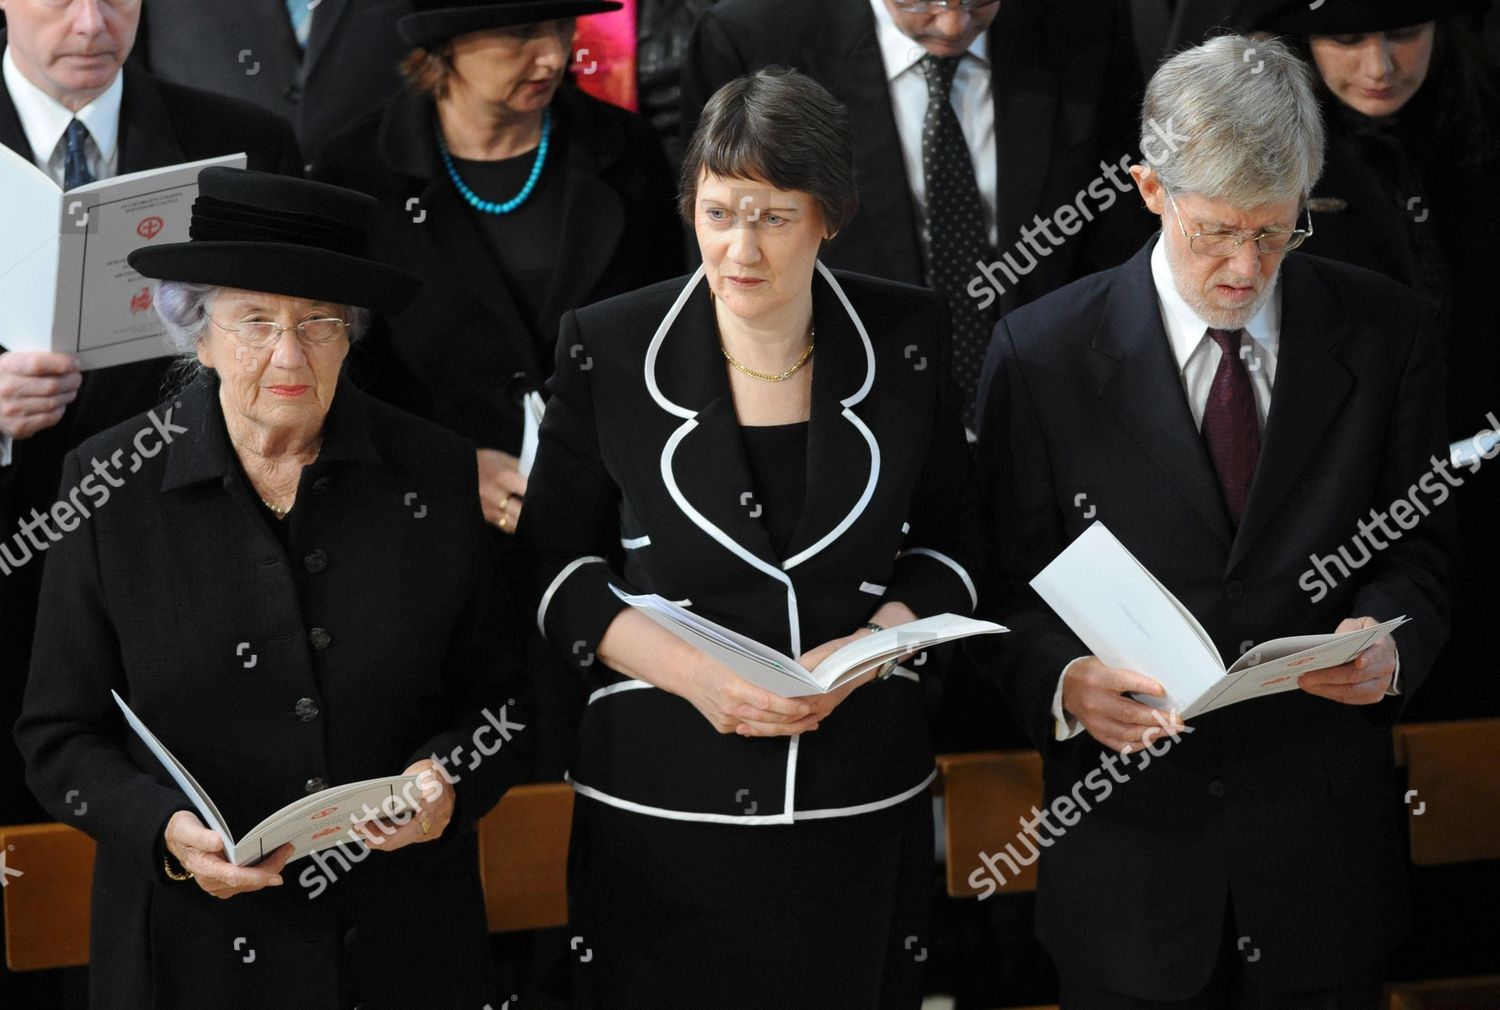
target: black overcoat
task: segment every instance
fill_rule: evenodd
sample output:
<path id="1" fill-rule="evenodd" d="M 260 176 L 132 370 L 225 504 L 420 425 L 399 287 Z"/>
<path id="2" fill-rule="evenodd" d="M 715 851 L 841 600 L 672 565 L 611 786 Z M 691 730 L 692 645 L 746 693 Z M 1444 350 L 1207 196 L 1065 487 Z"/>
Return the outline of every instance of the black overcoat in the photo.
<path id="1" fill-rule="evenodd" d="M 157 80 L 129 61 L 125 64 L 118 152 L 118 173 L 124 174 L 244 151 L 249 169 L 300 175 L 301 157 L 289 126 L 283 120 L 249 103 Z M 63 457 L 82 440 L 151 407 L 165 395 L 169 357 L 86 372 L 76 398 L 57 425 L 15 445 L 12 466 L 0 467 L 0 536 L 9 537 L 32 508 L 48 509 L 57 488 Z M 35 562 L 0 578 L 0 722 L 9 723 L 17 714 L 29 657 L 41 565 Z M 27 821 L 40 813 L 22 786 L 19 762 L 7 739 L 0 747 L 0 821 Z M 33 155 L 8 90 L 0 83 L 0 142 L 30 161 Z M 5 47 L 5 31 L 0 29 L 0 51 Z"/>
<path id="2" fill-rule="evenodd" d="M 90 439 L 66 459 L 62 495 L 91 514 L 49 547 L 33 667 L 17 732 L 32 789 L 56 819 L 77 826 L 99 841 L 92 891 L 91 1008 L 213 1007 L 341 1007 L 340 976 L 357 979 L 357 998 L 377 1007 L 482 1006 L 486 999 L 487 938 L 472 826 L 522 774 L 525 729 L 481 731 L 484 726 L 526 724 L 527 681 L 516 666 L 479 506 L 471 445 L 341 383 L 331 407 L 319 459 L 304 469 L 282 542 L 269 526 L 228 442 L 214 380 L 204 377 L 162 407 Z M 117 690 L 217 803 L 232 831 L 242 833 L 281 806 L 328 785 L 398 773 L 425 756 L 443 755 L 456 779 L 456 816 L 440 840 L 340 865 L 317 855 L 288 865 L 283 886 L 221 900 L 163 875 L 163 828 L 187 799 L 125 725 L 109 695 Z"/>

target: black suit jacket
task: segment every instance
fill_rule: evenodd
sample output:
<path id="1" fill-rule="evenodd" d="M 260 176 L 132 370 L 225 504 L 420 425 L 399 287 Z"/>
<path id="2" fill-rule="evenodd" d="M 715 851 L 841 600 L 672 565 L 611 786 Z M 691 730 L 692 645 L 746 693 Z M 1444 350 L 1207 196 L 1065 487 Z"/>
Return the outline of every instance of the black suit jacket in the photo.
<path id="1" fill-rule="evenodd" d="M 117 169 L 122 174 L 245 151 L 250 169 L 299 174 L 301 159 L 289 127 L 276 116 L 246 103 L 158 81 L 130 63 L 125 64 Z M 46 510 L 56 496 L 63 457 L 82 440 L 152 406 L 163 397 L 170 360 L 163 358 L 87 372 L 80 390 L 59 424 L 15 445 L 12 466 L 0 468 L 0 536 L 9 537 L 32 508 Z M 0 721 L 8 721 L 18 710 L 29 654 L 42 561 L 38 559 L 0 580 Z M 19 779 L 19 761 L 8 741 L 0 747 L 0 815 L 17 821 L 40 815 Z M 31 161 L 34 157 L 7 89 L 0 85 L 0 142 Z M 4 46 L 4 33 L 0 31 L 0 51 Z"/>
<path id="2" fill-rule="evenodd" d="M 1050 4 L 1040 0 L 1005 0 L 989 35 L 995 111 L 999 253 L 1011 249 L 1037 214 L 1046 219 L 1101 175 L 1100 161 L 1117 164 L 1137 147 L 1135 132 L 1142 88 L 1127 6 L 1110 0 Z M 861 209 L 829 246 L 824 257 L 831 266 L 918 284 L 926 281 L 922 250 L 872 10 L 864 0 L 810 3 L 805 0 L 723 0 L 702 13 L 682 66 L 683 135 L 690 135 L 708 98 L 730 79 L 776 64 L 794 67 L 818 81 L 849 108 Z M 1114 265 L 1132 253 L 1148 230 L 1133 195 L 1109 189 L 1120 199 L 1076 238 L 1065 242 L 999 299 L 1004 311 L 1091 270 Z"/>
<path id="3" fill-rule="evenodd" d="M 522 531 L 540 556 L 543 597 L 537 624 L 595 691 L 584 713 L 574 786 L 608 802 L 627 800 L 694 819 L 736 824 L 787 823 L 810 813 L 889 803 L 921 790 L 933 773 L 920 686 L 902 676 L 860 687 L 814 733 L 796 738 L 755 739 L 718 734 L 687 700 L 623 677 L 593 656 L 600 639 L 622 605 L 609 586 L 689 601 L 693 611 L 793 655 L 857 630 L 886 599 L 904 602 L 919 615 L 970 611 L 981 540 L 967 448 L 943 365 L 945 314 L 930 292 L 850 274 L 837 275 L 868 336 L 857 328 L 825 274 L 814 277 L 815 354 L 805 500 L 786 558 L 778 557 L 743 494 L 753 488 L 706 285 L 696 274 L 690 295 L 679 278 L 566 315 Z M 671 326 L 657 332 L 681 293 L 685 301 Z"/>
<path id="4" fill-rule="evenodd" d="M 378 323 L 355 350 L 366 387 L 381 398 L 441 424 L 486 447 L 517 454 L 524 431 L 519 394 L 541 387 L 550 371 L 559 318 L 569 309 L 674 275 L 681 269 L 680 233 L 672 185 L 660 144 L 643 119 L 564 85 L 554 98 L 554 153 L 547 171 L 565 172 L 560 266 L 545 300 L 540 325 L 526 319 L 469 209 L 444 171 L 434 139 L 434 107 L 430 97 L 406 90 L 396 96 L 383 112 L 356 124 L 326 145 L 312 171 L 315 178 L 372 194 L 382 203 L 370 239 L 370 254 L 422 276 L 424 287 L 405 312 Z"/>
<path id="5" fill-rule="evenodd" d="M 1372 970 L 1405 929 L 1404 862 L 1389 731 L 1402 699 L 1355 708 L 1294 691 L 1208 713 L 1149 767 L 1118 766 L 1129 776 L 1098 800 L 1106 751 L 1086 734 L 1060 744 L 1052 739 L 1051 700 L 1063 666 L 1090 652 L 1028 587 L 1027 581 L 1092 522 L 1101 521 L 1204 625 L 1228 665 L 1251 643 L 1288 635 L 1331 632 L 1346 616 L 1413 617 L 1396 635 L 1403 700 L 1417 690 L 1447 632 L 1452 516 L 1428 482 L 1419 494 L 1435 511 L 1321 594 L 1309 573 L 1312 559 L 1352 548 L 1360 520 L 1410 494 L 1436 459 L 1446 459 L 1440 350 L 1426 302 L 1374 273 L 1296 252 L 1281 270 L 1282 326 L 1274 392 L 1246 514 L 1232 530 L 1207 451 L 1192 418 L 1160 315 L 1147 247 L 1124 266 L 1080 281 L 1000 321 L 981 383 L 980 484 L 998 538 L 982 597 L 1013 631 L 988 663 L 1044 755 L 1047 800 L 1078 790 L 1097 803 L 1042 855 L 1037 929 L 1063 973 L 1087 984 L 1150 999 L 1185 999 L 1205 983 L 1220 948 L 1226 906 L 1232 906 L 1235 936 L 1249 936 L 1262 953 L 1250 969 L 1272 989 L 1320 989 Z"/>
<path id="6" fill-rule="evenodd" d="M 526 726 L 529 690 L 510 646 L 478 498 L 471 444 L 341 384 L 327 418 L 319 459 L 305 468 L 281 537 L 274 533 L 227 439 L 216 380 L 205 377 L 156 410 L 160 425 L 143 414 L 86 442 L 67 458 L 63 484 L 93 515 L 52 545 L 44 581 L 35 660 L 16 737 L 28 760 L 27 780 L 54 818 L 85 830 L 99 842 L 93 885 L 91 1007 L 131 1009 L 196 1005 L 324 1008 L 339 1005 L 340 958 L 370 971 L 417 956 L 432 976 L 397 1006 L 479 1006 L 489 997 L 485 925 L 472 826 L 522 774 L 525 729 L 498 738 L 483 712 Z M 447 759 L 458 801 L 453 821 L 439 840 L 343 864 L 311 858 L 288 865 L 284 885 L 225 901 L 164 877 L 162 833 L 170 816 L 190 803 L 120 717 L 109 690 L 116 690 L 207 791 L 237 834 L 323 783 L 336 784 L 393 774 L 434 753 Z M 256 952 L 253 972 L 233 952 L 242 935 Z M 107 477 L 92 468 L 119 452 L 120 464 Z M 324 865 L 336 879 L 322 887 Z"/>
<path id="7" fill-rule="evenodd" d="M 306 52 L 296 41 L 284 0 L 238 0 L 234 3 L 204 3 L 199 0 L 154 0 L 144 6 L 135 55 L 158 78 L 250 101 L 286 119 L 293 127 L 302 150 L 311 162 L 323 141 L 361 116 L 380 107 L 399 87 L 398 64 L 409 48 L 398 36 L 395 23 L 412 9 L 410 0 L 320 0 L 314 12 Z"/>

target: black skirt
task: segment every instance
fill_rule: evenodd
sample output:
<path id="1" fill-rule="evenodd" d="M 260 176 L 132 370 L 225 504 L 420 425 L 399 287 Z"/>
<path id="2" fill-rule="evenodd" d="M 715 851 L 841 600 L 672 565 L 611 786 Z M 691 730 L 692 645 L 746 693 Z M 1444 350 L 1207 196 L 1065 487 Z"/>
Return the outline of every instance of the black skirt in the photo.
<path id="1" fill-rule="evenodd" d="M 934 870 L 931 798 L 924 792 L 892 808 L 858 816 L 812 820 L 785 826 L 747 826 L 674 820 L 633 813 L 577 795 L 568 866 L 575 1005 L 580 1010 L 750 1010 L 913 1010 L 920 1006 Z"/>

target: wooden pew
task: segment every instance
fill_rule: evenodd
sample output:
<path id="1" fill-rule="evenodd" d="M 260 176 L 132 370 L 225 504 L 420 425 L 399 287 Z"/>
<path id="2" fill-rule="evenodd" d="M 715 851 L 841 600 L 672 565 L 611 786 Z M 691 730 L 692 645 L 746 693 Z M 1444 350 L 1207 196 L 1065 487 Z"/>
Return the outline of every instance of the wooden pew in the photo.
<path id="1" fill-rule="evenodd" d="M 4 853 L 6 872 L 3 893 L 7 966 L 13 971 L 22 972 L 87 964 L 90 900 L 95 842 L 73 827 L 55 823 L 40 824 L 0 826 L 0 853 Z"/>
<path id="2" fill-rule="evenodd" d="M 0 826 L 0 846 L 7 870 L 3 892 L 7 966 L 17 973 L 87 964 L 90 900 L 95 844 L 87 835 L 63 823 Z M 513 787 L 479 824 L 480 861 L 490 932 L 507 932 L 559 926 L 567 923 L 566 863 L 572 808 L 572 789 L 564 782 Z"/>
<path id="3" fill-rule="evenodd" d="M 1394 741 L 1397 763 L 1406 767 L 1408 775 L 1407 814 L 1412 862 L 1420 867 L 1500 859 L 1500 734 L 1500 718 L 1401 725 L 1395 727 Z M 1388 987 L 1390 1010 L 1493 1010 L 1500 1007 L 1500 975 L 1394 984 Z"/>
<path id="4" fill-rule="evenodd" d="M 969 882 L 976 869 L 985 868 L 979 853 L 995 854 L 1004 850 L 1006 843 L 1014 843 L 1020 831 L 1019 821 L 1042 803 L 1042 765 L 1040 755 L 1033 750 L 940 755 L 937 760 L 944 803 L 947 893 L 954 898 L 975 897 L 982 893 Z M 1012 879 L 1007 876 L 997 892 L 1011 894 L 1033 891 L 1036 885 L 1036 866 L 1033 862 Z"/>
<path id="5" fill-rule="evenodd" d="M 496 934 L 561 926 L 567 923 L 566 869 L 573 805 L 573 790 L 566 782 L 523 785 L 509 790 L 499 803 L 479 824 L 480 867 L 485 893 L 489 929 Z"/>

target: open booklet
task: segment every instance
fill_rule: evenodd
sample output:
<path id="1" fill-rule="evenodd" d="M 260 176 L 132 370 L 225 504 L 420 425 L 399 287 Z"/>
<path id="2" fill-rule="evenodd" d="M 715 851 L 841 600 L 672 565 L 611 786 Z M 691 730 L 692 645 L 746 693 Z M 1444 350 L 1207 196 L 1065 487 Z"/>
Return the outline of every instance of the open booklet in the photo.
<path id="1" fill-rule="evenodd" d="M 518 470 L 523 477 L 527 477 L 532 469 L 539 444 L 539 432 L 546 408 L 546 404 L 539 392 L 531 391 L 525 394 L 522 400 L 523 419 L 524 423 L 522 448 L 518 461 Z"/>
<path id="2" fill-rule="evenodd" d="M 830 692 L 891 659 L 900 658 L 942 643 L 975 635 L 1006 632 L 1001 625 L 953 614 L 943 614 L 900 625 L 859 638 L 832 653 L 810 671 L 777 650 L 692 613 L 658 595 L 629 595 L 612 586 L 615 594 L 663 628 L 719 660 L 744 679 L 786 698 Z"/>
<path id="3" fill-rule="evenodd" d="M 213 165 L 245 167 L 244 153 L 128 174 L 93 182 L 65 192 L 31 162 L 0 144 L 0 193 L 5 194 L 5 223 L 0 232 L 0 346 L 13 351 L 52 351 L 76 355 L 86 370 L 163 356 L 172 352 L 163 339 L 163 325 L 152 310 L 151 284 L 127 264 L 126 255 L 139 247 L 187 240 L 200 169 Z"/>
<path id="4" fill-rule="evenodd" d="M 1162 684 L 1166 698 L 1134 695 L 1139 702 L 1165 709 L 1175 709 L 1184 720 L 1237 702 L 1298 688 L 1300 674 L 1350 662 L 1358 653 L 1409 620 L 1403 616 L 1360 631 L 1281 638 L 1251 646 L 1226 670 L 1215 645 L 1197 619 L 1097 520 L 1032 580 L 1030 584 L 1103 663 L 1147 675 Z"/>
<path id="5" fill-rule="evenodd" d="M 224 842 L 224 859 L 236 865 L 248 865 L 261 860 L 289 841 L 293 846 L 291 861 L 349 840 L 354 822 L 365 819 L 367 807 L 383 816 L 398 815 L 408 807 L 405 797 L 421 797 L 416 775 L 400 775 L 345 784 L 308 795 L 272 813 L 243 836 L 236 840 L 215 804 L 189 772 L 146 727 L 117 693 L 110 691 L 128 723 L 166 769 L 195 806 L 205 825 L 219 834 Z"/>

